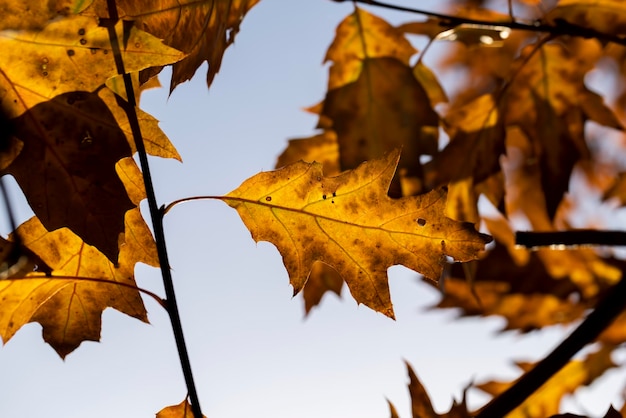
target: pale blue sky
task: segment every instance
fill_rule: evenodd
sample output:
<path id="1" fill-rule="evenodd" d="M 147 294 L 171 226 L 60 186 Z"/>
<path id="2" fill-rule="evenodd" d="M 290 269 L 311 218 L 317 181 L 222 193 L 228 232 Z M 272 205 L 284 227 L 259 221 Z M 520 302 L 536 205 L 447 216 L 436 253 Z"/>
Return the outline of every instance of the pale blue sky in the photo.
<path id="1" fill-rule="evenodd" d="M 433 398 L 436 408 L 443 413 L 471 380 L 482 381 L 495 374 L 508 380 L 516 376 L 511 359 L 537 360 L 563 335 L 560 327 L 527 337 L 508 333 L 494 340 L 494 332 L 503 326 L 502 319 L 456 320 L 453 312 L 423 312 L 438 299 L 437 290 L 420 283 L 417 274 L 398 266 L 390 269 L 390 285 L 397 318 L 395 322 L 353 302 L 344 287 L 344 298 L 329 297 L 305 320 L 300 296 L 294 298 L 278 251 L 268 243 L 255 244 L 235 211 L 219 201 L 198 201 L 174 208 L 165 220 L 168 247 L 185 332 L 204 413 L 211 418 L 271 417 L 276 418 L 379 418 L 388 416 L 387 398 L 395 404 L 401 417 L 411 417 L 404 360 L 410 362 Z M 161 120 L 161 126 L 181 153 L 184 162 L 151 160 L 159 204 L 187 196 L 228 193 L 247 178 L 263 170 L 270 170 L 289 139 L 314 134 L 315 118 L 299 109 L 317 103 L 325 93 L 326 70 L 321 63 L 337 24 L 351 11 L 351 5 L 322 0 L 264 0 L 247 15 L 235 45 L 227 51 L 221 71 L 207 93 L 203 67 L 192 82 L 180 85 L 168 100 L 166 88 L 145 93 L 141 107 Z M 0 352 L 0 417 L 127 418 L 153 417 L 160 408 L 181 402 L 186 393 L 168 317 L 156 303 L 145 298 L 151 325 L 146 325 L 109 309 L 103 315 L 102 343 L 85 343 L 63 361 L 42 340 L 38 324 L 27 325 Z M 163 295 L 160 276 L 154 268 L 137 267 L 137 284 Z M 590 412 L 603 413 L 622 387 L 614 385 L 587 404 Z M 394 22 L 408 21 L 412 16 L 371 9 Z M 474 407 L 486 400 L 475 391 L 470 394 Z"/>

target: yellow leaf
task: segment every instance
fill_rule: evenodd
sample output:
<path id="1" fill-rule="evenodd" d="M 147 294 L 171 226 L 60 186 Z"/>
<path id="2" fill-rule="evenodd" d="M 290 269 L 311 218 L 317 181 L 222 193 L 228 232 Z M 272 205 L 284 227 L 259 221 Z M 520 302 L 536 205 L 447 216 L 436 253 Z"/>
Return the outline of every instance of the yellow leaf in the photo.
<path id="1" fill-rule="evenodd" d="M 182 161 L 181 157 L 174 146 L 166 135 L 158 126 L 159 121 L 149 114 L 136 107 L 137 118 L 140 128 L 146 152 L 151 155 L 166 158 L 171 158 Z M 101 89 L 98 93 L 98 95 L 108 107 L 116 121 L 119 127 L 124 133 L 128 141 L 132 153 L 136 153 L 136 147 L 128 117 L 125 111 L 117 102 L 112 91 L 108 89 Z"/>
<path id="2" fill-rule="evenodd" d="M 2 18 L 0 21 L 0 30 L 25 30 L 40 29 L 48 23 L 52 19 L 68 15 L 74 0 L 5 0 L 0 3 L 0 15 Z"/>
<path id="3" fill-rule="evenodd" d="M 98 26 L 97 19 L 81 16 L 71 16 L 51 22 L 41 30 L 19 31 L 0 31 L 0 98 L 9 117 L 15 117 L 36 104 L 67 92 L 78 91 L 92 92 L 109 78 L 118 75 L 107 28 Z M 163 44 L 160 40 L 134 27 L 129 29 L 120 21 L 115 28 L 119 39 L 127 41 L 122 45 L 121 55 L 127 72 L 137 71 L 152 66 L 169 64 L 180 60 L 184 54 Z"/>
<path id="4" fill-rule="evenodd" d="M 332 61 L 329 77 L 329 90 L 340 87 L 348 83 L 356 81 L 360 75 L 362 67 L 362 61 L 369 58 L 394 58 L 408 66 L 410 57 L 417 52 L 405 37 L 402 31 L 395 28 L 384 20 L 359 8 L 355 8 L 355 12 L 347 17 L 337 26 L 335 38 L 327 51 L 325 62 Z"/>
<path id="5" fill-rule="evenodd" d="M 121 247 L 118 266 L 112 263 L 95 248 L 88 245 L 65 227 L 52 232 L 47 232 L 37 218 L 32 218 L 20 226 L 17 232 L 23 241 L 23 245 L 43 260 L 52 270 L 52 277 L 44 277 L 39 273 L 33 272 L 22 278 L 18 277 L 0 280 L 0 336 L 5 343 L 27 322 L 38 322 L 42 325 L 44 338 L 62 358 L 79 346 L 81 342 L 87 340 L 98 341 L 100 337 L 101 315 L 104 309 L 111 307 L 147 323 L 146 312 L 134 280 L 134 265 L 139 261 L 154 265 L 156 255 L 149 230 L 136 210 L 128 213 L 126 219 L 126 242 Z"/>
<path id="6" fill-rule="evenodd" d="M 119 15 L 134 19 L 139 27 L 155 36 L 164 40 L 165 44 L 182 51 L 188 55 L 173 66 L 170 93 L 179 84 L 192 78 L 196 71 L 204 62 L 208 62 L 207 83 L 210 86 L 221 65 L 223 55 L 227 47 L 233 43 L 244 16 L 260 0 L 167 0 L 158 2 L 125 0 L 118 0 L 117 5 L 122 11 Z M 154 62 L 153 66 L 162 65 Z"/>
<path id="7" fill-rule="evenodd" d="M 390 266 L 402 264 L 436 281 L 440 277 L 446 255 L 461 261 L 475 260 L 490 238 L 477 232 L 472 224 L 457 222 L 444 216 L 446 191 L 436 190 L 422 196 L 391 199 L 386 194 L 399 159 L 399 151 L 395 150 L 382 158 L 364 163 L 354 170 L 346 172 L 336 177 L 323 177 L 321 164 L 299 162 L 276 171 L 261 173 L 247 180 L 238 188 L 220 199 L 236 209 L 255 240 L 273 242 L 281 254 L 296 294 L 304 287 L 314 262 L 321 261 L 333 267 L 346 282 L 356 301 L 393 318 L 386 271 Z"/>

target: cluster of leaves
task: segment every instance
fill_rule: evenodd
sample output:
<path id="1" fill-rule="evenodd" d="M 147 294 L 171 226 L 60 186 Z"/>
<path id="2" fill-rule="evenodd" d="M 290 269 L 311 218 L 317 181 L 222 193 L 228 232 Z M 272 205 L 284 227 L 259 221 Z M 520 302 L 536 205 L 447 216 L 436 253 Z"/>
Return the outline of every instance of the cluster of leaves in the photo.
<path id="1" fill-rule="evenodd" d="M 569 192 L 573 172 L 579 173 L 598 206 L 608 199 L 624 204 L 623 172 L 626 168 L 617 157 L 607 158 L 607 148 L 623 153 L 624 80 L 623 61 L 626 7 L 617 1 L 588 2 L 571 0 L 558 2 L 547 14 L 541 2 L 526 1 L 499 12 L 482 8 L 479 2 L 456 1 L 448 16 L 426 12 L 428 19 L 395 26 L 359 7 L 341 22 L 325 59 L 330 62 L 328 88 L 324 101 L 308 110 L 319 115 L 319 133 L 311 137 L 291 140 L 276 166 L 301 160 L 323 162 L 325 173 L 336 174 L 398 148 L 403 150 L 389 193 L 394 198 L 440 194 L 446 203 L 435 210 L 454 220 L 481 225 L 495 240 L 476 262 L 452 264 L 441 277 L 443 293 L 437 308 L 460 308 L 463 315 L 496 315 L 506 318 L 506 329 L 524 332 L 580 320 L 623 275 L 625 264 L 609 250 L 601 252 L 588 248 L 528 250 L 515 245 L 514 231 L 519 228 L 545 232 L 571 229 L 580 210 L 578 202 Z M 626 343 L 625 334 L 624 313 L 598 338 L 598 351 L 581 360 L 572 361 L 510 416 L 542 417 L 557 413 L 561 399 L 614 367 L 609 353 Z M 348 277 L 325 266 L 315 266 L 304 288 L 307 313 L 328 290 L 339 294 L 344 279 L 354 298 L 384 313 L 390 312 L 362 299 Z M 422 54 L 435 43 L 449 43 L 434 71 L 427 67 L 410 40 L 415 36 L 428 44 Z M 412 390 L 419 383 L 410 369 L 414 416 L 436 416 L 427 397 Z M 588 87 L 589 73 L 602 73 L 606 88 L 618 93 L 605 98 Z M 477 387 L 496 397 L 511 383 L 486 382 Z M 437 219 L 412 215 L 423 231 Z M 455 406 L 446 416 L 466 416 L 465 403 Z M 610 228 L 616 225 L 595 219 L 586 228 Z M 412 267 L 429 279 L 439 279 L 437 271 Z M 454 82 L 455 90 L 442 88 L 437 75 Z M 467 261 L 457 253 L 449 254 L 459 261 Z M 532 365 L 520 363 L 523 371 Z"/>
<path id="2" fill-rule="evenodd" d="M 623 67 L 626 26 L 626 7 L 616 0 L 562 0 L 546 13 L 538 2 L 527 0 L 502 13 L 481 8 L 477 1 L 457 1 L 451 16 L 424 12 L 428 19 L 395 26 L 359 7 L 341 22 L 325 57 L 329 65 L 328 90 L 323 101 L 308 110 L 319 115 L 318 133 L 309 138 L 291 140 L 278 160 L 276 171 L 257 174 L 227 196 L 216 196 L 237 210 L 255 240 L 272 241 L 281 253 L 295 292 L 303 291 L 307 313 L 328 290 L 339 293 L 344 282 L 356 301 L 393 318 L 386 269 L 400 263 L 422 274 L 430 282 L 444 281 L 441 308 L 459 307 L 464 315 L 499 315 L 507 319 L 507 328 L 525 332 L 578 320 L 623 276 L 624 262 L 610 252 L 600 253 L 588 248 L 530 251 L 514 247 L 514 231 L 520 224 L 538 232 L 569 229 L 578 207 L 568 192 L 574 170 L 599 191 L 599 198 L 626 201 L 624 169 L 616 159 L 601 158 L 607 142 L 620 143 L 625 96 Z M 0 242 L 3 266 L 0 284 L 0 336 L 5 343 L 27 322 L 40 322 L 45 340 L 63 357 L 87 340 L 99 340 L 102 311 L 109 306 L 146 322 L 146 313 L 134 280 L 135 263 L 158 266 L 157 246 L 137 206 L 147 196 L 143 174 L 132 157 L 137 151 L 164 158 L 181 159 L 153 117 L 132 106 L 144 89 L 158 86 L 157 75 L 163 66 L 173 66 L 170 90 L 192 77 L 201 64 L 208 61 L 207 85 L 211 84 L 244 16 L 259 0 L 166 0 L 158 3 L 126 0 L 5 1 L 0 7 L 0 106 L 2 110 L 0 170 L 16 179 L 35 215 Z M 614 366 L 610 354 L 626 341 L 624 314 L 598 338 L 598 351 L 581 360 L 573 361 L 516 410 L 513 416 L 540 417 L 557 413 L 561 398 Z M 450 45 L 436 72 L 426 66 L 411 40 L 414 35 L 430 44 L 446 42 Z M 409 367 L 414 416 L 436 416 L 424 389 Z M 609 102 L 587 86 L 586 78 L 591 71 L 610 75 L 618 95 Z M 160 417 L 185 417 L 191 412 L 187 401 L 159 412 Z M 510 384 L 491 382 L 478 386 L 495 397 Z M 456 90 L 442 87 L 438 78 L 454 69 Z M 464 401 L 444 416 L 470 416 Z"/>

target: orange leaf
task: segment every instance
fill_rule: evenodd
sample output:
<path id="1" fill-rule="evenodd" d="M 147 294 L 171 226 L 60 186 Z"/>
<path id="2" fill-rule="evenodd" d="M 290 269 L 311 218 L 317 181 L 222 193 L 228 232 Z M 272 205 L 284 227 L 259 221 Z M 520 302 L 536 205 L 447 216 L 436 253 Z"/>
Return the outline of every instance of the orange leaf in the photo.
<path id="1" fill-rule="evenodd" d="M 321 261 L 333 267 L 346 282 L 355 300 L 393 318 L 393 310 L 390 300 L 386 269 L 393 265 L 401 264 L 417 271 L 434 280 L 439 279 L 446 254 L 463 262 L 475 259 L 490 239 L 486 236 L 477 232 L 471 224 L 453 221 L 443 215 L 445 207 L 445 190 L 437 190 L 421 196 L 391 199 L 386 194 L 398 162 L 399 152 L 395 151 L 379 159 L 364 163 L 354 170 L 346 172 L 336 177 L 323 177 L 321 164 L 299 162 L 276 171 L 257 174 L 226 196 L 220 198 L 237 210 L 256 241 L 268 241 L 276 245 L 281 254 L 296 294 L 304 287 L 314 262 Z"/>
<path id="2" fill-rule="evenodd" d="M 215 76 L 219 72 L 224 52 L 233 43 L 245 14 L 260 0 L 169 0 L 158 2 L 140 2 L 128 0 L 117 0 L 117 5 L 122 11 L 121 16 L 134 19 L 139 27 L 157 37 L 163 39 L 165 44 L 187 53 L 185 58 L 173 65 L 170 92 L 179 84 L 191 79 L 199 67 L 206 61 L 209 65 L 207 76 L 207 85 L 210 86 Z"/>
<path id="3" fill-rule="evenodd" d="M 153 245 L 145 244 L 151 240 L 150 232 L 141 219 L 128 215 L 126 233 L 133 236 L 121 248 L 119 265 L 115 266 L 95 248 L 88 245 L 66 228 L 47 232 L 37 218 L 32 218 L 20 226 L 17 232 L 28 249 L 39 256 L 52 270 L 53 277 L 44 277 L 36 273 L 31 273 L 22 278 L 16 277 L 0 281 L 0 335 L 5 343 L 11 338 L 20 327 L 29 322 L 39 322 L 43 328 L 44 338 L 63 358 L 86 340 L 98 341 L 100 337 L 101 315 L 104 309 L 112 307 L 147 323 L 146 312 L 133 277 L 135 262 L 142 261 L 151 265 L 156 265 L 154 250 L 145 250 Z"/>

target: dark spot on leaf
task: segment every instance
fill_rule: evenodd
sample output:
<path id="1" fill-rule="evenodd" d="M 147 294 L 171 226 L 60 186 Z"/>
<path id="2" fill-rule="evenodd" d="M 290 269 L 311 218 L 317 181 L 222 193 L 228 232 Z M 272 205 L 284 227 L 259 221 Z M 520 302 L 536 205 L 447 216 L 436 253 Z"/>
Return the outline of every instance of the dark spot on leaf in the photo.
<path id="1" fill-rule="evenodd" d="M 85 45 L 87 43 L 86 39 L 82 38 L 81 38 L 79 42 L 80 42 L 81 45 Z"/>
<path id="2" fill-rule="evenodd" d="M 334 197 L 336 197 L 336 192 L 333 192 L 332 195 Z"/>
<path id="3" fill-rule="evenodd" d="M 426 224 L 426 220 L 421 218 L 418 218 L 417 221 L 418 225 L 421 226 L 425 226 Z"/>
<path id="4" fill-rule="evenodd" d="M 73 49 L 69 49 L 68 51 L 67 49 L 67 55 L 70 56 L 70 57 L 75 55 L 75 51 Z"/>
<path id="5" fill-rule="evenodd" d="M 48 73 L 49 72 L 45 71 L 41 74 L 45 77 L 49 76 L 48 75 Z"/>
<path id="6" fill-rule="evenodd" d="M 103 52 L 105 55 L 108 54 L 108 50 L 104 49 Z"/>
<path id="7" fill-rule="evenodd" d="M 78 35 L 83 36 L 86 32 L 84 28 L 80 28 L 78 31 Z"/>
<path id="8" fill-rule="evenodd" d="M 324 194 L 322 197 L 324 200 L 328 197 Z"/>
<path id="9" fill-rule="evenodd" d="M 333 205 L 335 203 L 333 199 L 331 202 Z"/>
<path id="10" fill-rule="evenodd" d="M 97 52 L 97 48 L 90 48 L 91 55 L 92 54 L 96 54 Z"/>
<path id="11" fill-rule="evenodd" d="M 268 196 L 264 199 L 268 202 L 270 202 L 272 200 L 271 196 Z"/>

